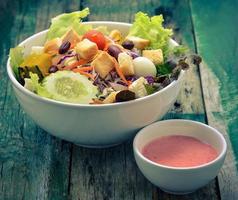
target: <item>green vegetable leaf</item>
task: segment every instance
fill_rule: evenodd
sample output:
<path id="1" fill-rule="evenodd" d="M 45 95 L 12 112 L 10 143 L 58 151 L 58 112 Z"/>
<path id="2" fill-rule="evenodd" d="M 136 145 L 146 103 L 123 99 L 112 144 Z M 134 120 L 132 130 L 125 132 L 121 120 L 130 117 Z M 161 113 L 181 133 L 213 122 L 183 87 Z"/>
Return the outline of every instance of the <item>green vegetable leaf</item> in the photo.
<path id="1" fill-rule="evenodd" d="M 167 75 L 172 73 L 172 70 L 170 66 L 166 63 L 158 65 L 156 65 L 157 73 L 157 74 L 162 75 Z"/>
<path id="2" fill-rule="evenodd" d="M 90 25 L 83 25 L 81 19 L 87 17 L 89 14 L 89 8 L 85 8 L 85 9 L 81 11 L 77 11 L 70 13 L 65 13 L 57 16 L 51 20 L 51 25 L 47 34 L 47 40 L 49 40 L 54 39 L 54 38 L 63 36 L 68 30 L 72 28 L 73 29 L 80 35 L 81 35 L 92 29 L 92 26 Z"/>
<path id="3" fill-rule="evenodd" d="M 150 40 L 150 44 L 149 49 L 161 49 L 164 51 L 168 48 L 168 44 L 170 36 L 174 33 L 171 31 L 173 30 L 164 28 L 162 24 L 164 20 L 162 15 L 154 16 L 150 18 L 147 14 L 142 12 L 138 12 L 135 16 L 135 20 L 129 32 L 129 36 L 135 36 Z"/>
<path id="4" fill-rule="evenodd" d="M 157 88 L 149 84 L 144 84 L 146 90 L 148 95 L 153 94 L 155 91 L 156 93 Z"/>
<path id="5" fill-rule="evenodd" d="M 189 50 L 187 46 L 181 45 L 177 46 L 169 47 L 166 52 L 163 53 L 165 54 L 164 57 L 165 59 L 169 57 L 175 57 L 173 56 L 178 57 L 183 56 L 187 54 Z"/>
<path id="6" fill-rule="evenodd" d="M 23 47 L 18 46 L 14 48 L 11 48 L 10 51 L 10 55 L 9 53 L 10 59 L 10 64 L 17 79 L 18 81 L 19 79 L 18 68 L 23 61 Z"/>
<path id="7" fill-rule="evenodd" d="M 37 74 L 30 72 L 30 78 L 25 78 L 25 83 L 24 87 L 33 92 L 38 94 L 39 95 L 44 97 L 51 98 L 52 95 L 40 84 L 42 83 L 39 83 L 39 78 Z"/>
<path id="8" fill-rule="evenodd" d="M 109 35 L 109 32 L 107 27 L 105 26 L 99 26 L 95 28 L 94 29 L 104 34 L 105 35 Z"/>
<path id="9" fill-rule="evenodd" d="M 178 45 L 180 46 L 175 46 L 173 49 L 173 54 L 176 56 L 180 56 L 184 55 L 189 51 L 188 47 L 183 45 Z"/>

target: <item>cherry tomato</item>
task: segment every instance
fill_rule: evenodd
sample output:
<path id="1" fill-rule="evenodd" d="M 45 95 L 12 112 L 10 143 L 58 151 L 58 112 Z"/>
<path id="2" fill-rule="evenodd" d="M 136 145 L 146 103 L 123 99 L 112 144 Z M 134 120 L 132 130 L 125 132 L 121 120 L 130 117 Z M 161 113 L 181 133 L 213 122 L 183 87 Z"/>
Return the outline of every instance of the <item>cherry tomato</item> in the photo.
<path id="1" fill-rule="evenodd" d="M 88 31 L 88 32 L 84 34 L 83 38 L 85 38 L 97 44 L 98 48 L 98 49 L 103 50 L 105 48 L 106 44 L 106 40 L 103 34 L 100 32 L 96 30 L 92 30 Z"/>

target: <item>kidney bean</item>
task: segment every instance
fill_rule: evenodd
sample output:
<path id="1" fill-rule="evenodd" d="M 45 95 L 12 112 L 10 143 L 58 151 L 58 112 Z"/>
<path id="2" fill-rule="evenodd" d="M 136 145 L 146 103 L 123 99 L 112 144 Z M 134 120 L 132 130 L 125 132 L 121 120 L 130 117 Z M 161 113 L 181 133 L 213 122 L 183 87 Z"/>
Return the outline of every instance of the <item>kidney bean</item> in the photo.
<path id="1" fill-rule="evenodd" d="M 69 49 L 71 45 L 72 44 L 68 41 L 64 42 L 63 42 L 60 47 L 59 50 L 59 54 L 63 54 L 67 52 Z"/>

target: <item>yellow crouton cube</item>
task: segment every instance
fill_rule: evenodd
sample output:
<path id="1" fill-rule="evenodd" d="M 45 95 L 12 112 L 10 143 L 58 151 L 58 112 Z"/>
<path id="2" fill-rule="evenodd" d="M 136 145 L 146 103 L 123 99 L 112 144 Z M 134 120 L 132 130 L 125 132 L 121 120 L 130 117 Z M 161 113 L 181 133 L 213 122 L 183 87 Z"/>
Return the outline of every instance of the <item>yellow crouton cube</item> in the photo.
<path id="1" fill-rule="evenodd" d="M 142 55 L 150 60 L 156 65 L 156 64 L 160 64 L 163 63 L 163 54 L 161 49 L 156 49 L 158 50 L 143 50 Z"/>
<path id="2" fill-rule="evenodd" d="M 98 53 L 98 48 L 96 44 L 96 43 L 89 41 L 91 40 L 85 39 L 80 42 L 78 43 L 77 44 L 75 48 L 75 51 L 79 54 L 80 58 L 82 58 L 86 60 L 90 60 L 94 58 L 93 57 Z"/>
<path id="3" fill-rule="evenodd" d="M 132 56 L 130 56 L 125 52 L 121 53 L 118 56 L 118 60 L 119 66 L 123 74 L 126 76 L 134 75 L 135 74 L 134 70 L 133 61 L 131 57 Z"/>
<path id="4" fill-rule="evenodd" d="M 49 41 L 46 42 L 44 46 L 44 52 L 52 55 L 57 54 L 60 46 L 61 46 L 62 42 L 63 41 L 59 38 L 54 38 L 56 39 L 53 39 Z"/>
<path id="5" fill-rule="evenodd" d="M 114 63 L 113 59 L 107 52 L 103 51 L 101 51 L 96 57 L 91 64 L 94 68 L 96 72 L 98 72 L 101 78 L 105 78 L 112 69 L 114 69 Z"/>
<path id="6" fill-rule="evenodd" d="M 150 42 L 149 40 L 134 36 L 128 36 L 124 39 L 127 41 L 127 40 L 132 41 L 134 45 L 137 49 L 142 49 L 140 50 L 147 48 L 145 47 L 149 46 Z"/>

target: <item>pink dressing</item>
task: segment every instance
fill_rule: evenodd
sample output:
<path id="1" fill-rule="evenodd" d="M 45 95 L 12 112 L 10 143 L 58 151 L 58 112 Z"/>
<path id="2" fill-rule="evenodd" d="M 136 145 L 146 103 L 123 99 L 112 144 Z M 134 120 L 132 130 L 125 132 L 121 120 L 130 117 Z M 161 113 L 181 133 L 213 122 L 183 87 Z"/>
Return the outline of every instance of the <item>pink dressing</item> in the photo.
<path id="1" fill-rule="evenodd" d="M 147 158 L 152 161 L 163 165 L 175 167 L 191 167 L 201 165 L 209 162 L 213 160 L 218 156 L 218 152 L 212 146 L 197 139 L 193 137 L 188 136 L 176 135 L 171 135 L 169 136 L 165 136 L 157 138 L 148 143 L 142 150 L 142 154 Z"/>

